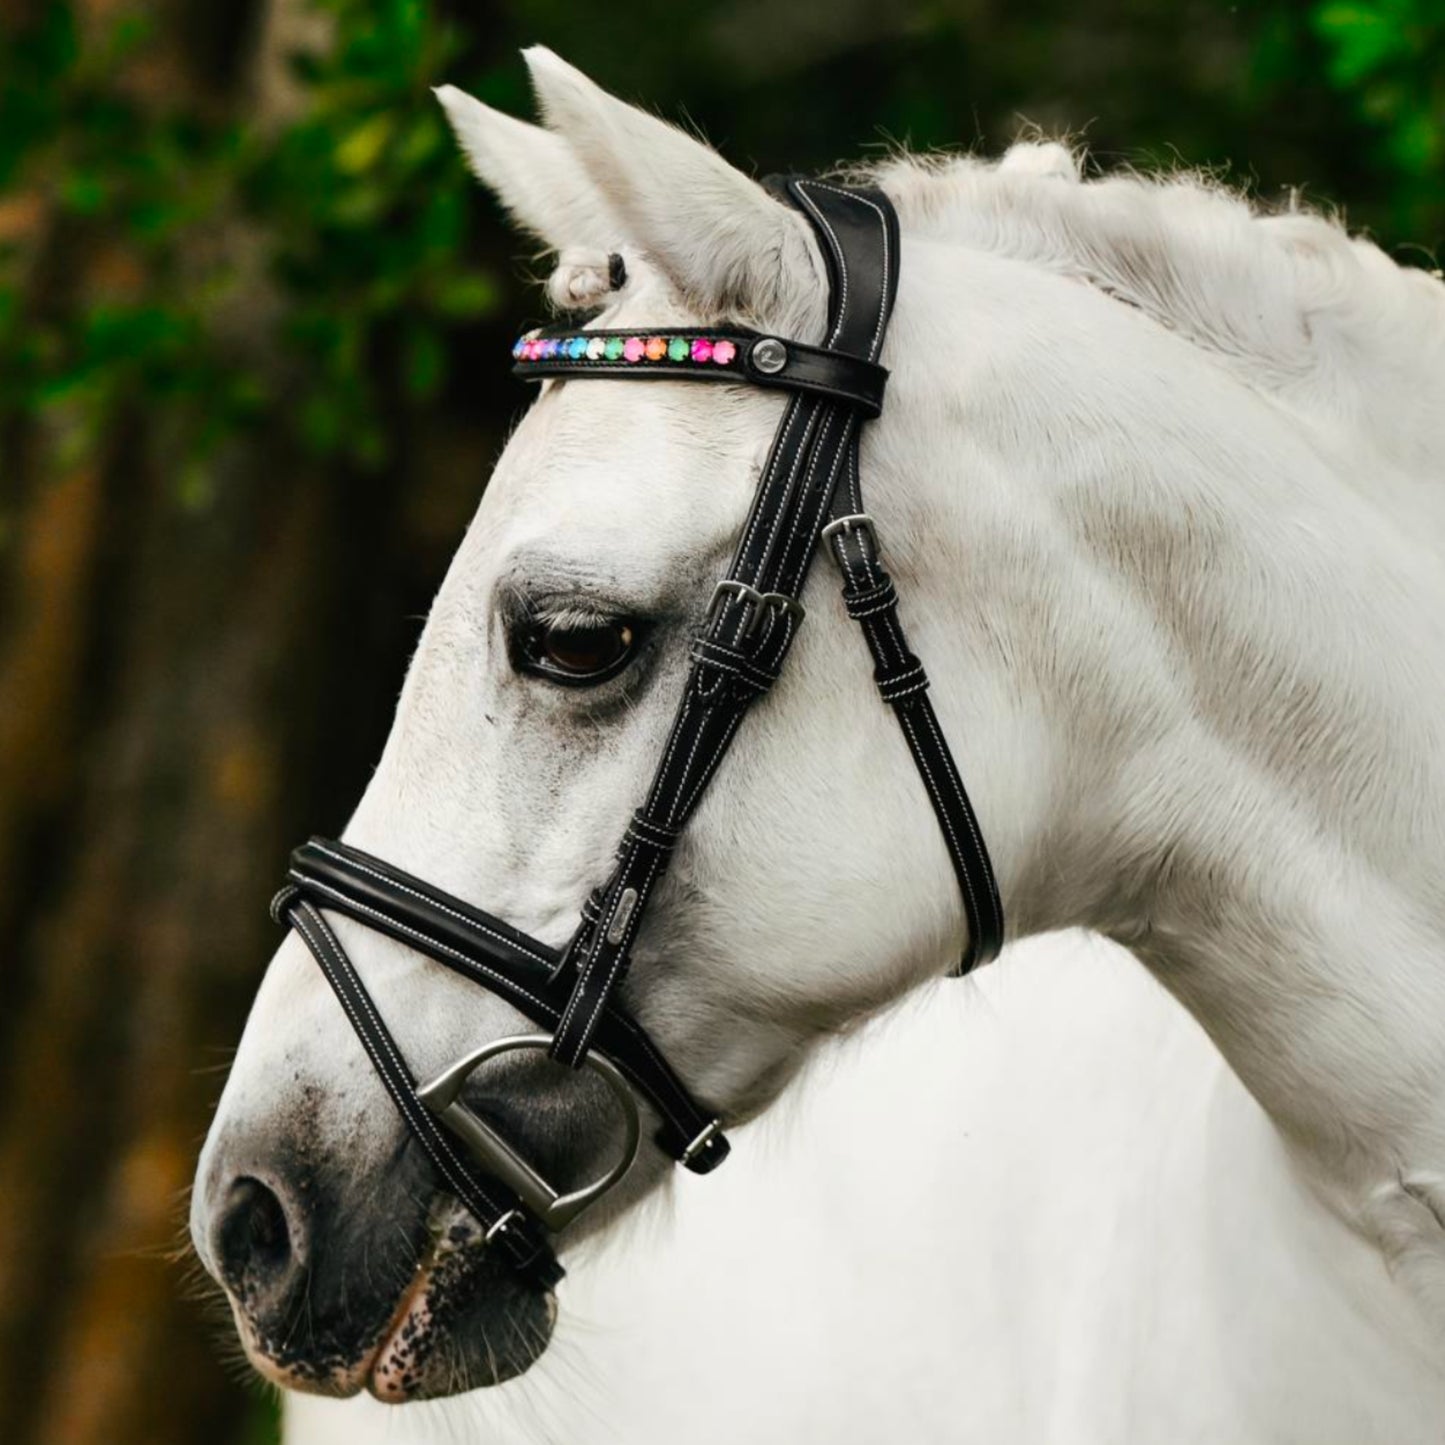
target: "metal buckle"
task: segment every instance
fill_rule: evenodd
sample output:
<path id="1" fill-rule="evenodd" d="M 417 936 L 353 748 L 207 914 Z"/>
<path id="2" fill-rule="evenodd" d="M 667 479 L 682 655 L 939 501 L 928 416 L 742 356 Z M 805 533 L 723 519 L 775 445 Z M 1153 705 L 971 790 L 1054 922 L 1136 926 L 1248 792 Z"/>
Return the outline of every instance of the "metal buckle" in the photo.
<path id="1" fill-rule="evenodd" d="M 718 1118 L 713 1118 L 685 1148 L 679 1156 L 679 1162 L 686 1165 L 716 1136 L 721 1132 L 723 1122 Z"/>
<path id="2" fill-rule="evenodd" d="M 484 1242 L 489 1246 L 497 1236 L 505 1232 L 514 1221 L 520 1222 L 523 1217 L 519 1210 L 513 1208 L 508 1210 L 485 1231 Z"/>
<path id="3" fill-rule="evenodd" d="M 800 625 L 806 615 L 806 609 L 800 601 L 784 594 L 773 592 L 763 593 L 743 582 L 731 578 L 718 581 L 709 604 L 706 620 L 710 623 L 715 614 L 719 597 L 731 594 L 740 601 L 752 605 L 753 611 L 743 636 L 750 637 L 758 630 L 768 610 L 777 608 L 790 613 Z"/>
<path id="4" fill-rule="evenodd" d="M 819 535 L 822 541 L 830 541 L 836 535 L 856 531 L 866 534 L 875 560 L 880 555 L 878 533 L 875 522 L 870 514 L 849 514 L 835 520 L 824 527 Z"/>
<path id="5" fill-rule="evenodd" d="M 483 1063 L 504 1053 L 527 1050 L 547 1053 L 553 1041 L 549 1034 L 510 1036 L 481 1047 L 454 1064 L 416 1092 L 424 1105 L 464 1142 L 486 1170 L 511 1189 L 547 1229 L 557 1233 L 623 1178 L 636 1158 L 640 1140 L 640 1120 L 635 1096 L 622 1074 L 609 1060 L 591 1051 L 582 1062 L 601 1077 L 621 1105 L 626 1137 L 620 1158 L 599 1178 L 570 1193 L 562 1194 L 504 1140 L 461 1101 L 460 1094 L 468 1078 Z M 515 1209 L 494 1223 L 486 1233 L 488 1242 L 509 1224 Z"/>

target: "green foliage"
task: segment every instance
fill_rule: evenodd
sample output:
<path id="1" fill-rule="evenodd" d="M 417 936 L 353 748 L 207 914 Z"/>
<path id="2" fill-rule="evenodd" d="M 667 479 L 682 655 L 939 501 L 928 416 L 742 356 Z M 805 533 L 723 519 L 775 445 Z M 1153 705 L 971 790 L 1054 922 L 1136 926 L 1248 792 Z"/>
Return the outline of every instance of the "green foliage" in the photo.
<path id="1" fill-rule="evenodd" d="M 1436 0 L 1325 0 L 1313 12 L 1314 29 L 1327 47 L 1329 80 L 1379 134 L 1382 157 L 1402 177 L 1438 186 L 1445 170 L 1445 8 Z"/>
<path id="2" fill-rule="evenodd" d="M 268 1389 L 251 1402 L 241 1429 L 238 1445 L 282 1445 L 283 1435 L 283 1422 L 280 1395 L 279 1391 Z"/>
<path id="3" fill-rule="evenodd" d="M 214 179 L 214 168 L 203 164 L 215 142 L 196 127 L 171 116 L 147 123 L 108 80 L 146 41 L 145 28 L 134 22 L 118 23 L 99 46 L 82 47 L 74 16 L 67 4 L 47 4 L 33 26 L 0 36 L 0 187 L 53 215 L 51 251 L 31 257 L 22 241 L 0 250 L 0 409 L 58 410 L 67 418 L 66 462 L 93 444 L 107 429 L 120 397 L 142 391 L 166 402 L 215 387 L 224 397 L 232 394 L 206 344 L 203 318 L 180 298 L 151 296 L 135 283 L 152 260 L 169 269 L 176 240 L 210 199 L 205 186 L 189 189 L 179 181 L 190 173 Z M 93 253 L 99 284 L 72 290 L 56 272 L 71 259 L 88 231 L 106 239 Z M 32 271 L 31 302 L 23 305 L 23 282 Z"/>
<path id="4" fill-rule="evenodd" d="M 37 200 L 53 217 L 51 247 L 77 270 L 46 276 L 47 257 L 30 255 L 22 242 L 0 252 L 0 413 L 55 413 L 64 423 L 67 462 L 107 437 L 127 407 L 165 408 L 183 500 L 206 500 L 210 458 L 238 429 L 274 427 L 305 452 L 371 467 L 388 460 L 399 409 L 435 399 L 446 374 L 447 332 L 494 311 L 501 293 L 495 276 L 465 259 L 469 188 L 428 91 L 455 48 L 422 0 L 325 0 L 336 38 L 322 55 L 300 60 L 306 104 L 297 118 L 276 130 L 217 120 L 203 107 L 144 98 L 126 78 L 158 38 L 132 18 L 117 23 L 101 43 L 81 44 L 71 0 L 48 0 L 35 23 L 0 37 L 0 191 Z"/>
<path id="5" fill-rule="evenodd" d="M 387 399 L 377 393 L 376 349 L 388 349 L 391 377 L 414 404 L 434 399 L 445 377 L 447 330 L 490 313 L 498 306 L 501 290 L 491 273 L 467 265 L 465 242 L 472 184 L 460 165 L 428 88 L 446 69 L 457 47 L 420 0 L 332 0 L 337 39 L 326 58 L 307 66 L 308 105 L 304 115 L 279 137 L 251 178 L 255 206 L 275 240 L 275 274 L 288 299 L 287 338 L 310 365 L 315 383 L 298 409 L 302 439 L 313 452 L 347 451 L 356 461 L 375 465 L 388 457 Z"/>
<path id="6" fill-rule="evenodd" d="M 182 41 L 125 9 L 100 34 L 78 23 L 78 0 L 29 0 L 27 21 L 0 20 L 0 419 L 47 418 L 63 463 L 95 451 L 143 411 L 173 464 L 178 497 L 196 507 L 207 502 L 228 440 L 261 433 L 289 454 L 371 469 L 392 462 L 411 424 L 446 404 L 447 383 L 469 327 L 515 308 L 511 275 L 470 258 L 469 226 L 481 207 L 427 87 L 450 78 L 514 113 L 529 107 L 516 42 L 542 38 L 619 91 L 675 114 L 684 107 L 729 154 L 767 169 L 823 165 L 888 136 L 926 145 L 1006 142 L 1024 117 L 1082 130 L 1103 160 L 1252 164 L 1261 190 L 1297 183 L 1343 203 L 1386 244 L 1445 238 L 1445 7 L 1440 0 L 1264 0 L 1041 0 L 1024 15 L 938 0 L 874 7 L 853 0 L 806 0 L 781 8 L 750 0 L 691 7 L 649 0 L 595 14 L 566 0 L 504 0 L 479 13 L 437 0 L 312 0 L 329 22 L 330 40 L 294 60 L 297 100 L 280 122 L 142 79 Z"/>

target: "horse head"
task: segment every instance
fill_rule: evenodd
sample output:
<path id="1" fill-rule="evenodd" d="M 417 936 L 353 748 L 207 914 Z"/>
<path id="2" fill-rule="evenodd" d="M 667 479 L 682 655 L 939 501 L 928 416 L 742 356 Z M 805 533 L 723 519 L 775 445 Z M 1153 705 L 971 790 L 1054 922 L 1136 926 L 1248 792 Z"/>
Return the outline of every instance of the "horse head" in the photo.
<path id="1" fill-rule="evenodd" d="M 1087 189 L 1062 148 L 1038 145 L 945 175 L 900 162 L 875 174 L 904 219 L 902 281 L 882 360 L 892 372 L 887 410 L 864 430 L 861 467 L 946 731 L 956 742 L 1015 935 L 1085 924 L 1127 943 L 1192 1010 L 1348 1213 L 1399 1257 L 1435 1256 L 1440 1203 L 1415 1166 L 1445 1161 L 1445 1065 L 1410 1021 L 1445 985 L 1412 973 L 1406 1010 L 1345 965 L 1367 916 L 1397 950 L 1425 958 L 1439 886 L 1402 856 L 1401 830 L 1439 843 L 1439 813 L 1397 806 L 1401 786 L 1441 794 L 1438 731 L 1410 697 L 1411 671 L 1385 666 L 1360 639 L 1412 635 L 1417 657 L 1442 653 L 1440 626 L 1416 606 L 1439 577 L 1384 569 L 1402 546 L 1356 481 L 1365 454 L 1391 484 L 1411 465 L 1425 416 L 1327 451 L 1323 316 L 1338 317 L 1320 270 L 1342 264 L 1344 237 L 1308 217 L 1269 230 L 1234 201 L 1124 182 Z M 545 958 L 560 957 L 666 751 L 693 653 L 790 402 L 765 388 L 550 379 L 509 440 L 426 622 L 382 757 L 344 840 L 503 920 Z M 918 769 L 872 689 L 870 660 L 828 578 L 816 575 L 788 665 L 720 762 L 654 888 L 618 997 L 696 1097 L 731 1126 L 765 1110 L 821 1041 L 952 967 L 977 939 Z M 491 1383 L 526 1369 L 546 1345 L 556 1310 L 550 1288 L 509 1268 L 401 1118 L 316 964 L 332 943 L 290 935 L 268 968 L 200 1163 L 191 1225 L 199 1256 L 226 1287 L 248 1355 L 274 1381 L 298 1388 L 411 1400 Z M 832 264 L 804 216 L 692 138 L 608 96 L 545 50 L 528 54 L 547 126 L 516 122 L 447 87 L 439 92 L 472 167 L 557 260 L 549 294 L 609 335 L 736 328 L 811 342 L 826 329 Z M 472 1114 L 567 1189 L 607 1172 L 629 1140 L 607 1081 L 517 1049 L 490 1057 L 464 1082 Z M 376 1008 L 418 1080 L 531 1027 L 512 1006 L 344 915 L 330 922 Z M 636 1162 L 604 1197 L 559 1230 L 563 1257 L 663 1184 L 672 1161 L 646 1128 Z M 1242 295 L 1201 311 L 1189 285 L 1219 259 L 1248 271 Z M 1190 247 L 1190 207 L 1201 207 L 1228 245 Z M 1367 262 L 1368 279 L 1401 312 L 1389 279 Z"/>

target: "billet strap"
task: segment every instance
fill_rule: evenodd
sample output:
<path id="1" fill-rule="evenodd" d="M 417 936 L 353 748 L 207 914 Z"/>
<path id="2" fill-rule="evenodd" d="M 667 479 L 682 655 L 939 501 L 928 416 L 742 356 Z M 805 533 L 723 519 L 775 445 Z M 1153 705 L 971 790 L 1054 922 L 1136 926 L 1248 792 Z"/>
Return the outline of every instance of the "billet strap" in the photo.
<path id="1" fill-rule="evenodd" d="M 700 635 L 695 640 L 683 699 L 646 800 L 623 839 L 617 865 L 569 948 L 566 961 L 575 986 L 552 1043 L 556 1059 L 580 1067 L 623 977 L 639 926 L 677 840 L 733 740 L 746 711 L 776 680 L 804 614 L 799 599 L 861 416 L 873 415 L 854 400 L 790 385 L 790 396 L 729 572 L 718 586 Z M 882 193 L 805 179 L 787 182 L 788 198 L 810 219 L 831 274 L 828 338 L 818 353 L 875 369 L 896 291 L 899 242 L 896 215 Z M 553 357 L 551 375 L 586 375 L 598 365 L 590 355 L 573 357 L 571 341 L 566 358 Z M 710 360 L 693 368 L 708 376 L 726 372 Z M 766 339 L 786 352 L 795 344 Z M 755 368 L 762 341 L 749 353 Z M 538 363 L 518 363 L 523 374 Z"/>
<path id="2" fill-rule="evenodd" d="M 545 1230 L 525 1211 L 519 1199 L 495 1180 L 482 1178 L 463 1156 L 451 1136 L 437 1122 L 417 1096 L 417 1082 L 344 949 L 318 908 L 294 886 L 288 886 L 273 900 L 272 916 L 294 928 L 315 958 L 408 1128 L 446 1185 L 483 1228 L 488 1249 L 499 1249 L 518 1272 L 546 1290 L 555 1286 L 564 1273 L 553 1252 Z"/>
<path id="3" fill-rule="evenodd" d="M 292 893 L 316 908 L 337 912 L 388 936 L 491 991 L 546 1031 L 556 1030 L 571 988 L 559 973 L 561 954 L 503 921 L 359 849 L 327 839 L 315 838 L 293 851 L 287 877 Z M 601 1022 L 596 1044 L 655 1110 L 660 1122 L 658 1146 L 694 1173 L 708 1173 L 726 1158 L 730 1147 L 713 1114 L 696 1103 L 641 1025 L 616 1003 Z"/>

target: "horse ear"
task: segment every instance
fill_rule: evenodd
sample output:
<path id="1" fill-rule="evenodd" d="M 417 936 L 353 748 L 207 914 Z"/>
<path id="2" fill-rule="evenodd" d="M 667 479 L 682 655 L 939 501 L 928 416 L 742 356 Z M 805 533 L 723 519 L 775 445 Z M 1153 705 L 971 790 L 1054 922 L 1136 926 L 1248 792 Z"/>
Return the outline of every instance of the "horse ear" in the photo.
<path id="1" fill-rule="evenodd" d="M 786 298 L 796 304 L 799 273 L 813 282 L 817 295 L 827 294 L 821 263 L 804 219 L 695 138 L 611 96 L 543 46 L 524 51 L 545 120 L 569 142 L 576 157 L 627 225 L 632 240 L 667 276 L 687 303 L 705 316 L 739 315 L 775 324 Z"/>
<path id="2" fill-rule="evenodd" d="M 620 240 L 621 224 L 567 142 L 556 133 L 498 112 L 452 85 L 443 85 L 434 89 L 473 172 L 492 191 L 521 227 L 540 239 L 549 250 L 560 251 L 569 248 L 611 249 Z"/>

